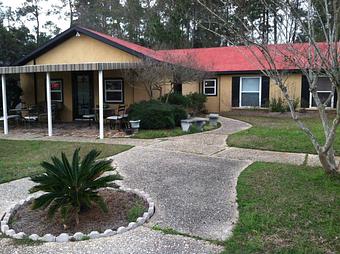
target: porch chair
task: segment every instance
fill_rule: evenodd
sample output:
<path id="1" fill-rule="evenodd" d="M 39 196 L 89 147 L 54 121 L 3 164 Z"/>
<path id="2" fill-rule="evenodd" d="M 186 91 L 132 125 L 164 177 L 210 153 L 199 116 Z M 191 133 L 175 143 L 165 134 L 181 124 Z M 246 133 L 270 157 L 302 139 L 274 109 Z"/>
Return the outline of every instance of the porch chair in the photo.
<path id="1" fill-rule="evenodd" d="M 110 128 L 113 129 L 113 125 L 116 129 L 118 123 L 119 125 L 119 127 L 122 128 L 123 122 L 126 116 L 125 111 L 125 105 L 120 105 L 118 106 L 117 115 L 110 116 L 105 119 L 108 120 L 110 124 Z"/>
<path id="2" fill-rule="evenodd" d="M 41 124 L 40 125 L 42 128 L 44 124 L 48 122 L 48 118 L 47 109 L 45 108 L 44 112 L 40 112 L 37 117 L 37 122 Z M 57 104 L 53 103 L 51 105 L 52 121 L 55 122 L 57 109 Z"/>
<path id="3" fill-rule="evenodd" d="M 89 104 L 82 104 L 81 107 L 81 112 L 85 112 L 84 113 L 82 116 L 83 119 L 88 121 L 90 127 L 92 124 L 92 122 L 95 122 L 96 115 L 91 113 L 90 114 L 91 110 L 91 109 Z"/>
<path id="4" fill-rule="evenodd" d="M 25 127 L 26 129 L 28 124 L 29 129 L 30 128 L 32 123 L 34 123 L 38 121 L 39 109 L 37 105 L 25 105 L 27 106 L 23 108 L 21 112 L 22 121 Z"/>

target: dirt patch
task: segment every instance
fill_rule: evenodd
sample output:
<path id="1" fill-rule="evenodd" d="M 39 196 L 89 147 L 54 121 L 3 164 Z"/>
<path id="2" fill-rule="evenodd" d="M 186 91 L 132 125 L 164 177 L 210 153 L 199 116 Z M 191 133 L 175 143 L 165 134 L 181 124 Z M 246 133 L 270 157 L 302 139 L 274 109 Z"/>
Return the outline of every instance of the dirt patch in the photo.
<path id="1" fill-rule="evenodd" d="M 103 197 L 107 204 L 109 212 L 107 213 L 102 212 L 98 206 L 94 206 L 92 209 L 85 211 L 80 214 L 80 223 L 77 227 L 75 224 L 71 224 L 68 229 L 64 229 L 60 216 L 57 215 L 54 219 L 49 219 L 47 215 L 47 210 L 32 210 L 31 208 L 32 202 L 26 203 L 17 210 L 10 219 L 10 228 L 13 228 L 17 232 L 24 232 L 27 234 L 37 234 L 41 236 L 49 233 L 57 236 L 61 233 L 65 232 L 73 235 L 76 232 L 90 233 L 92 231 L 97 231 L 102 232 L 108 229 L 115 230 L 122 226 L 127 226 L 130 221 L 128 219 L 128 214 L 135 206 L 144 206 L 144 210 L 140 215 L 147 210 L 148 207 L 147 202 L 135 194 L 120 191 L 110 190 L 102 190 L 98 193 Z"/>

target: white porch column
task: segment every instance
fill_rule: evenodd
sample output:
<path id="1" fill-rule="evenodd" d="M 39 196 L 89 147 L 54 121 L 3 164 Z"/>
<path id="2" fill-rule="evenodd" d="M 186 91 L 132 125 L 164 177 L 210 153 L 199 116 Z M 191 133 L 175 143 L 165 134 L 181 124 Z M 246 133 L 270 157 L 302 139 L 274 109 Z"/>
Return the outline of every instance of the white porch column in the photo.
<path id="1" fill-rule="evenodd" d="M 52 136 L 52 117 L 51 100 L 51 89 L 50 78 L 50 74 L 48 71 L 46 74 L 46 92 L 47 108 L 48 126 L 48 136 Z"/>
<path id="2" fill-rule="evenodd" d="M 2 93 L 3 111 L 3 122 L 4 134 L 7 135 L 8 133 L 8 122 L 7 105 L 6 88 L 6 81 L 4 73 L 2 76 Z"/>
<path id="3" fill-rule="evenodd" d="M 102 139 L 104 138 L 104 127 L 103 110 L 103 71 L 101 70 L 98 71 L 98 75 L 99 93 L 99 138 Z"/>

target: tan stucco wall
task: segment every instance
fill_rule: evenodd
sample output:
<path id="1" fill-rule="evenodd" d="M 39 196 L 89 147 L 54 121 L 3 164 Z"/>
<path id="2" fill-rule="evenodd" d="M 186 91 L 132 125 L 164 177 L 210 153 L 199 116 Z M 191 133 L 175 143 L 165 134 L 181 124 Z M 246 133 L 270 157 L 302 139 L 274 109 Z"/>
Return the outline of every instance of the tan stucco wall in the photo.
<path id="1" fill-rule="evenodd" d="M 219 91 L 220 104 L 220 108 L 219 108 L 221 112 L 228 111 L 230 111 L 232 106 L 232 76 L 228 75 L 222 75 L 224 76 L 220 76 L 218 81 L 219 87 L 218 91 Z"/>
<path id="2" fill-rule="evenodd" d="M 199 87 L 199 82 L 187 82 L 182 85 L 182 93 L 183 95 L 187 95 L 191 93 L 199 92 L 200 86 Z"/>
<path id="3" fill-rule="evenodd" d="M 286 80 L 285 84 L 286 84 L 288 88 L 288 92 L 292 99 L 301 99 L 301 90 L 302 78 L 302 74 L 292 74 L 288 76 L 286 76 L 285 80 Z M 270 80 L 270 99 L 275 98 L 277 99 L 281 97 L 282 99 L 283 97 L 282 93 L 280 89 L 276 84 L 274 80 Z"/>
<path id="4" fill-rule="evenodd" d="M 28 104 L 34 104 L 35 100 L 34 83 L 34 74 L 20 74 L 20 84 L 23 91 L 23 95 L 22 98 L 23 102 L 27 103 Z"/>
<path id="5" fill-rule="evenodd" d="M 84 35 L 82 35 L 79 37 L 75 36 L 69 39 L 50 50 L 36 59 L 36 64 L 53 64 L 76 63 L 106 62 L 136 62 L 140 61 L 140 59 L 130 54 L 94 39 Z"/>

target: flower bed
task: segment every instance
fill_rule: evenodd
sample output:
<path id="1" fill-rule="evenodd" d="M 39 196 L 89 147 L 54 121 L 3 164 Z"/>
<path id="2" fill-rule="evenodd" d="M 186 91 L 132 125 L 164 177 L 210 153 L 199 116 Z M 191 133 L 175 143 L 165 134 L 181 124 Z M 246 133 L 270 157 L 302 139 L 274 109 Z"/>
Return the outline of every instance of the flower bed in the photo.
<path id="1" fill-rule="evenodd" d="M 33 196 L 21 201 L 17 204 L 11 207 L 5 214 L 1 222 L 1 231 L 8 236 L 17 239 L 22 239 L 27 238 L 34 241 L 57 242 L 77 241 L 81 240 L 92 239 L 111 236 L 122 233 L 135 228 L 145 223 L 153 215 L 155 208 L 154 203 L 148 194 L 137 189 L 132 190 L 128 188 L 120 187 L 118 191 L 112 188 L 108 188 L 101 190 L 101 194 L 108 202 L 110 210 L 109 214 L 101 214 L 95 209 L 88 212 L 86 218 L 86 211 L 81 219 L 85 223 L 81 224 L 76 227 L 64 229 L 53 222 L 45 219 L 45 211 L 36 211 L 35 214 L 27 213 L 29 206 L 34 198 Z M 127 212 L 132 208 L 132 204 L 136 201 L 143 205 L 145 209 L 144 213 L 139 216 L 135 221 L 130 222 L 127 218 Z M 37 221 L 38 216 L 43 216 Z M 118 202 L 124 200 L 126 202 Z M 33 231 L 35 227 L 37 231 Z M 119 200 L 114 200 L 115 197 Z"/>

